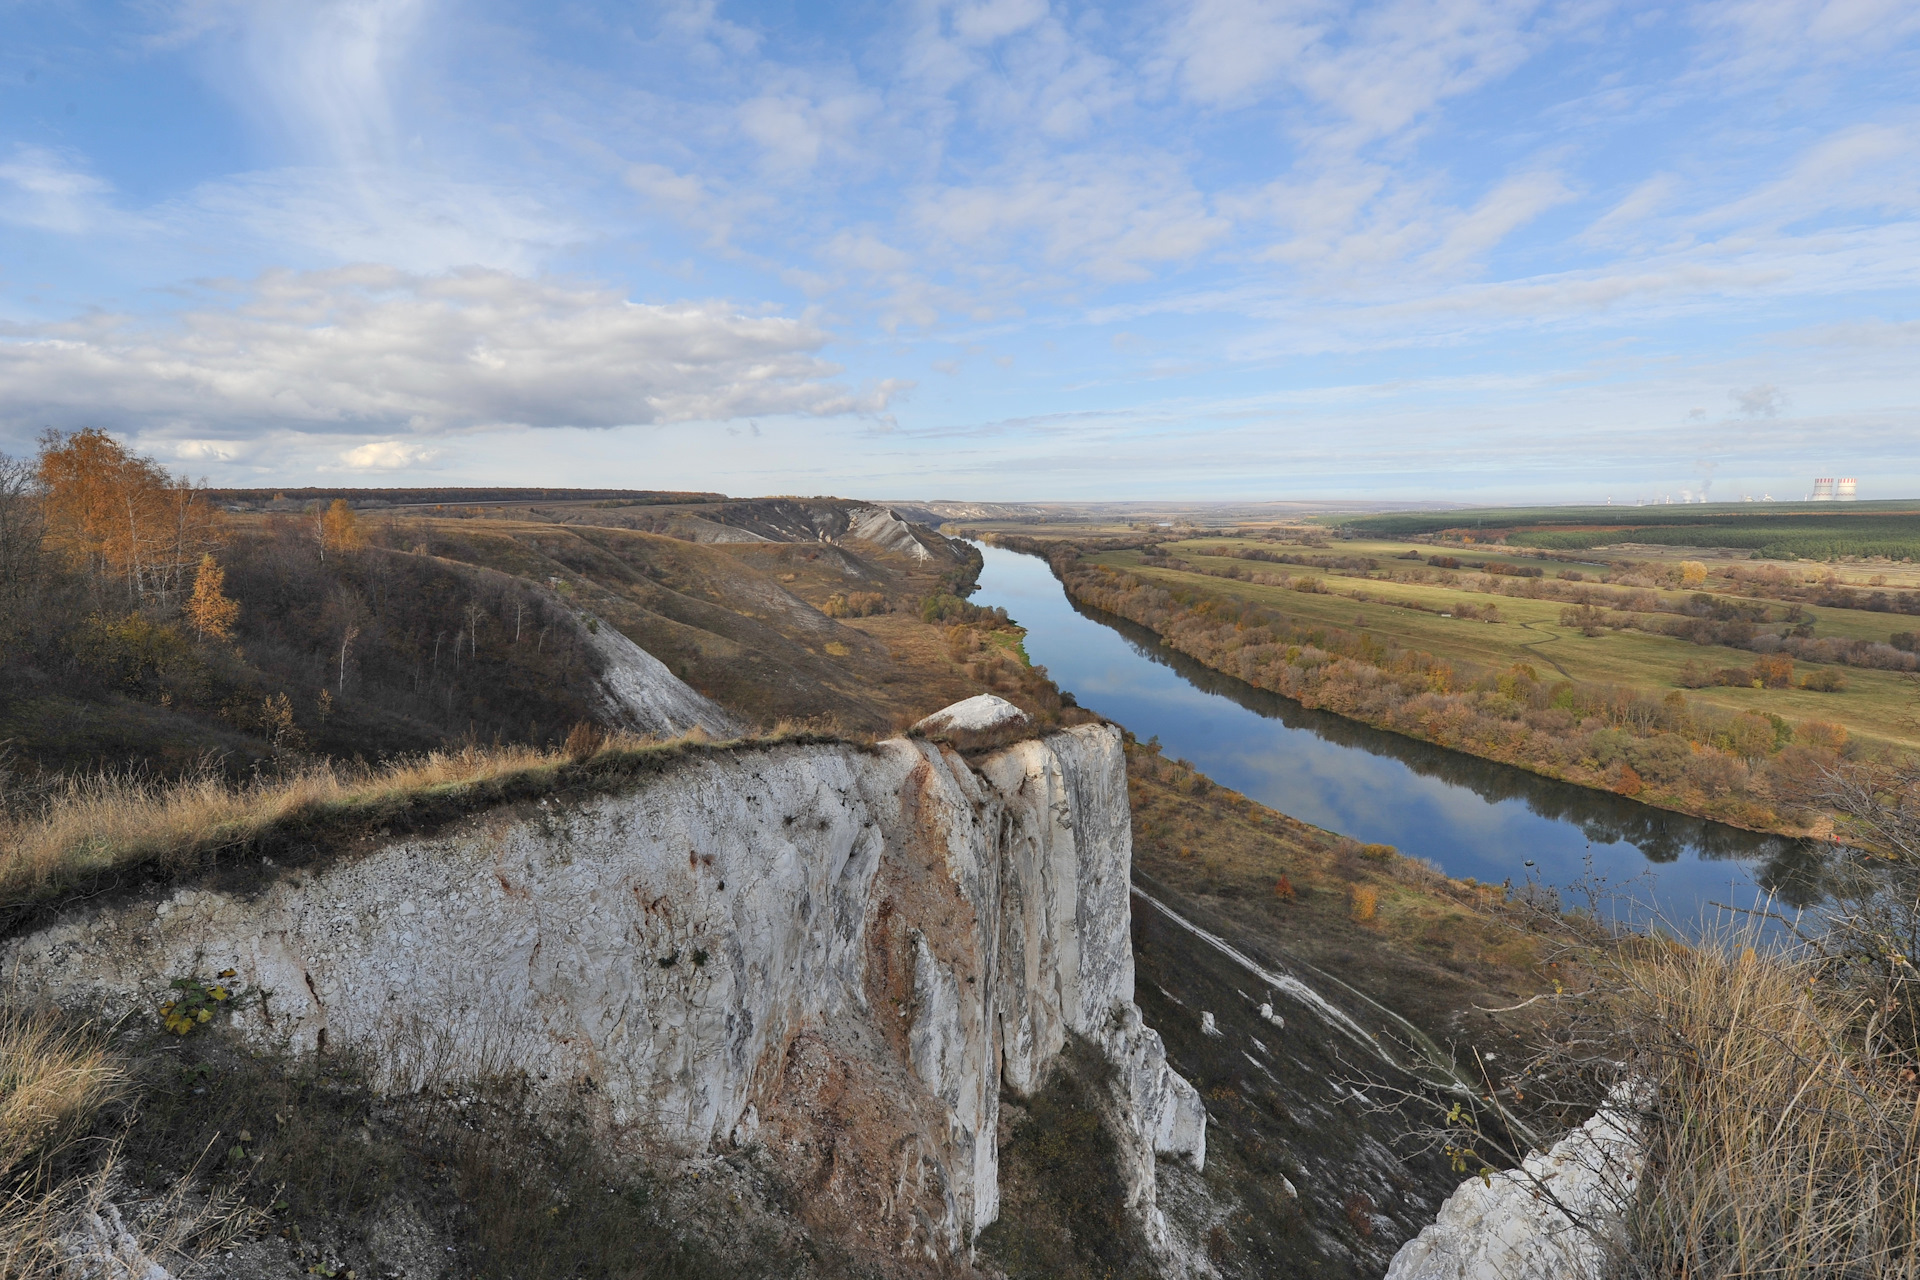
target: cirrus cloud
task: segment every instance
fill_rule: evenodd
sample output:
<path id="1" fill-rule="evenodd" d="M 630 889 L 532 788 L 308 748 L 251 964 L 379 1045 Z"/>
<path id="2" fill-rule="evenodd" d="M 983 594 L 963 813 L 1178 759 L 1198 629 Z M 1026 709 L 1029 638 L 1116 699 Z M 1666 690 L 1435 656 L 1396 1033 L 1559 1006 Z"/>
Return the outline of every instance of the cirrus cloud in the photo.
<path id="1" fill-rule="evenodd" d="M 829 336 L 811 322 L 771 313 L 748 313 L 722 301 L 638 304 L 606 289 L 475 268 L 431 276 L 367 266 L 304 273 L 272 272 L 160 321 L 104 314 L 72 322 L 0 331 L 0 403 L 15 426 L 112 421 L 152 432 L 214 438 L 271 429 L 387 436 L 508 427 L 609 427 L 771 415 L 879 414 L 906 384 L 889 381 L 855 391 L 835 381 L 842 369 L 820 356 Z M 349 463 L 380 467 L 396 456 L 387 441 Z"/>

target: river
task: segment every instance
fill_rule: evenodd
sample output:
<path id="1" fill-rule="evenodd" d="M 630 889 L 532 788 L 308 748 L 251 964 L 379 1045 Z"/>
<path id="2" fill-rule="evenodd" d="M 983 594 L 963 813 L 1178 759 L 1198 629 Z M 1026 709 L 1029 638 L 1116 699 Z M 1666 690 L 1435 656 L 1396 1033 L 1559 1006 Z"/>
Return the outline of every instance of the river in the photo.
<path id="1" fill-rule="evenodd" d="M 1187 759 L 1211 778 L 1271 808 L 1332 831 L 1430 860 L 1454 877 L 1521 884 L 1532 878 L 1560 889 L 1571 906 L 1583 882 L 1604 888 L 1609 906 L 1639 917 L 1652 908 L 1680 927 L 1693 927 L 1715 903 L 1749 906 L 1768 891 L 1782 904 L 1807 905 L 1817 880 L 1818 852 L 1808 842 L 1763 835 L 1635 803 L 1319 712 L 1204 666 L 1166 647 L 1147 629 L 1071 602 L 1044 560 L 983 545 L 984 566 L 975 603 L 1003 607 L 1027 631 L 1026 650 L 1077 701 L 1146 739 L 1157 736 L 1167 757 Z"/>

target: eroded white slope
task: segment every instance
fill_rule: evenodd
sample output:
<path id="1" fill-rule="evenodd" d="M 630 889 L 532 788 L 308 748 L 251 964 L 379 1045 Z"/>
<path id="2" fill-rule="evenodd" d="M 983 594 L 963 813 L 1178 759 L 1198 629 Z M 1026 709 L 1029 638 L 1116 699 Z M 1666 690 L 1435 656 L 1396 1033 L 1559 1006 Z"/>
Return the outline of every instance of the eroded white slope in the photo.
<path id="1" fill-rule="evenodd" d="M 691 688 L 664 664 L 611 625 L 597 619 L 581 628 L 582 637 L 602 661 L 598 682 L 602 698 L 602 714 L 617 725 L 636 733 L 670 737 L 700 727 L 719 739 L 738 735 L 741 725 L 720 706 Z"/>

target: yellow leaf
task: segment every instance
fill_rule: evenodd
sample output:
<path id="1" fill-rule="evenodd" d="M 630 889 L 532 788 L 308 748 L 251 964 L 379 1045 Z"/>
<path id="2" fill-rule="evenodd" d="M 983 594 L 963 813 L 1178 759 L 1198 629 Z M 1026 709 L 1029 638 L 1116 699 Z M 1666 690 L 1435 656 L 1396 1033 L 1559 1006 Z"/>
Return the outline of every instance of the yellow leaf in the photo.
<path id="1" fill-rule="evenodd" d="M 198 1021 L 204 1023 L 211 1019 L 211 1011 L 203 1008 L 197 1014 Z"/>
<path id="2" fill-rule="evenodd" d="M 209 993 L 215 1001 L 224 1001 L 230 998 L 230 994 L 226 988 L 216 986 L 210 989 Z"/>

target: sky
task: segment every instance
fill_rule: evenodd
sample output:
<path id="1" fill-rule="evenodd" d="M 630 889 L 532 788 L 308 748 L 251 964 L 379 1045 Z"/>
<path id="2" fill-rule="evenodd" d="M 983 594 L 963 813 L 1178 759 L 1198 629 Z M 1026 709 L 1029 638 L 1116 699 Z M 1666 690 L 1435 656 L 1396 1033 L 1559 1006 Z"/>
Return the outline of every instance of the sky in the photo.
<path id="1" fill-rule="evenodd" d="M 1920 496 L 1920 0 L 1711 0 L 1655 6 L 1591 0 L 1226 0 L 693 4 L 421 0 L 0 0 L 0 452 L 30 453 L 41 431 L 100 426 L 177 471 L 238 486 L 528 484 L 975 500 L 1222 499 L 1580 502 L 1805 497 L 1815 476 L 1857 476 L 1861 498 Z"/>

